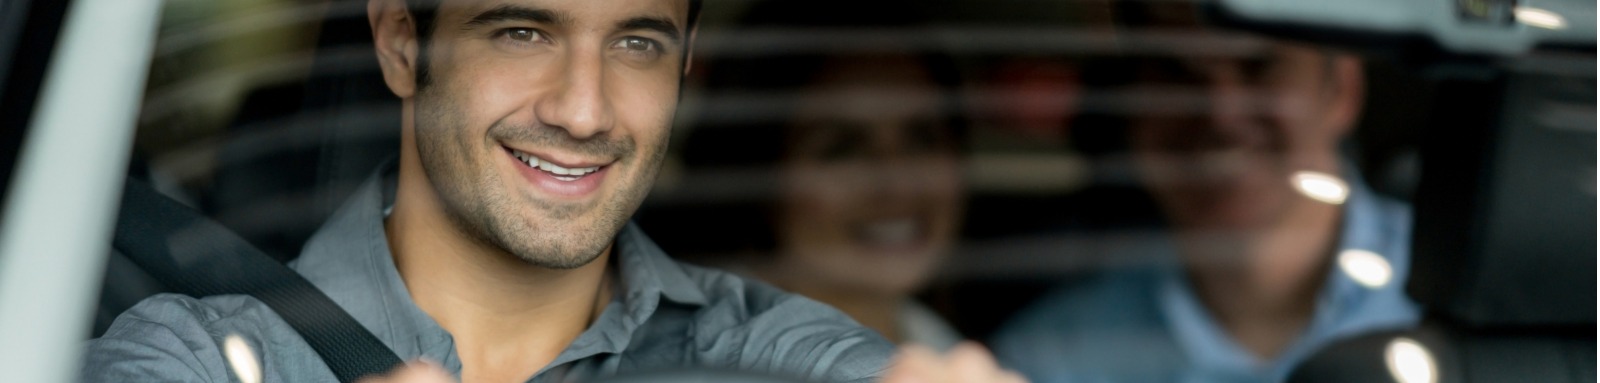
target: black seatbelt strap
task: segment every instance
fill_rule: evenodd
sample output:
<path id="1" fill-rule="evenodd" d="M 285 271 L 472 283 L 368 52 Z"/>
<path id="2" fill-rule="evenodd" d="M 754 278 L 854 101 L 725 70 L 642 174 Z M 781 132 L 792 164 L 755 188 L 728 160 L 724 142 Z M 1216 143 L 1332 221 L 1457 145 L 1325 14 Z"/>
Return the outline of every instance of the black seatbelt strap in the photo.
<path id="1" fill-rule="evenodd" d="M 142 181 L 129 178 L 122 200 L 112 246 L 146 271 L 178 292 L 196 297 L 231 294 L 247 294 L 263 302 L 285 321 L 313 348 L 341 382 L 352 382 L 361 377 L 388 371 L 403 363 L 398 356 L 317 288 L 293 270 L 262 252 L 226 228 L 195 211 L 159 193 Z"/>

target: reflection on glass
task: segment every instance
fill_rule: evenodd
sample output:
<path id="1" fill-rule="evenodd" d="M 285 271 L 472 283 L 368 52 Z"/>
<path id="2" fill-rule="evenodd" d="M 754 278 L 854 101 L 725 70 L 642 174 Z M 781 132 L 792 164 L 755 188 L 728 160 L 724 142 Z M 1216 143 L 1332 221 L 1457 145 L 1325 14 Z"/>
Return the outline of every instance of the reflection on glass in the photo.
<path id="1" fill-rule="evenodd" d="M 1292 176 L 1292 184 L 1301 194 L 1318 201 L 1336 205 L 1344 203 L 1349 193 L 1349 187 L 1344 181 L 1337 177 L 1324 173 L 1309 171 L 1299 171 Z"/>
<path id="2" fill-rule="evenodd" d="M 1433 357 L 1424 346 L 1413 340 L 1401 337 L 1394 340 L 1387 347 L 1385 353 L 1385 359 L 1387 367 L 1396 381 L 1403 383 L 1433 383 L 1437 381 L 1437 368 Z"/>
<path id="3" fill-rule="evenodd" d="M 229 334 L 224 341 L 224 355 L 238 380 L 243 383 L 258 383 L 262 381 L 262 373 L 259 361 L 249 344 L 237 334 Z"/>
<path id="4" fill-rule="evenodd" d="M 1514 11 L 1514 15 L 1518 22 L 1534 27 L 1556 30 L 1565 28 L 1566 24 L 1564 18 L 1559 15 L 1549 11 L 1537 8 L 1529 7 L 1517 7 Z"/>
<path id="5" fill-rule="evenodd" d="M 1366 287 L 1375 289 L 1383 287 L 1389 283 L 1393 275 L 1392 267 L 1387 260 L 1380 255 L 1366 250 L 1351 249 L 1341 252 L 1338 256 L 1338 262 L 1340 269 L 1358 283 Z"/>

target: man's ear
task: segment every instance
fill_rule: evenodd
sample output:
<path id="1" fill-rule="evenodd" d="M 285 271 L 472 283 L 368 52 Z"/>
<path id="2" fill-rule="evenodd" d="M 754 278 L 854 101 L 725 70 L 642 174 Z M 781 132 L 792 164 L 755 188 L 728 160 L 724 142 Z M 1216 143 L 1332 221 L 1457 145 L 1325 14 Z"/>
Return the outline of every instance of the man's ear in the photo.
<path id="1" fill-rule="evenodd" d="M 1340 54 L 1331 59 L 1331 77 L 1332 83 L 1327 120 L 1335 131 L 1336 137 L 1343 137 L 1351 131 L 1362 113 L 1365 100 L 1365 77 L 1362 62 L 1354 56 Z"/>
<path id="2" fill-rule="evenodd" d="M 419 46 L 414 21 L 403 0 L 369 0 L 368 13 L 376 54 L 387 85 L 394 94 L 403 99 L 412 97 L 416 90 L 416 72 Z"/>

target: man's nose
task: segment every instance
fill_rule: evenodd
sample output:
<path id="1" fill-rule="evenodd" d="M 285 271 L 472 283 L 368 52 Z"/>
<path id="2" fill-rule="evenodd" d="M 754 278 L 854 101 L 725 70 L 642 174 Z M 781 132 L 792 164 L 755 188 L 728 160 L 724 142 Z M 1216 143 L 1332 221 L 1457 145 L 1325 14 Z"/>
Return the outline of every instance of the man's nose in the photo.
<path id="1" fill-rule="evenodd" d="M 614 113 L 606 92 L 604 61 L 600 52 L 577 51 L 567 55 L 553 78 L 556 83 L 535 106 L 535 112 L 541 123 L 548 126 L 566 130 L 570 136 L 581 140 L 603 134 L 612 129 L 614 122 Z"/>
<path id="2" fill-rule="evenodd" d="M 1221 127 L 1236 126 L 1248 122 L 1256 108 L 1253 91 L 1236 73 L 1223 73 L 1212 78 L 1206 86 L 1206 101 L 1208 118 L 1213 125 Z"/>
<path id="3" fill-rule="evenodd" d="M 1205 87 L 1205 116 L 1211 123 L 1211 127 L 1237 127 L 1249 122 L 1256 109 L 1256 90 L 1251 89 L 1251 83 L 1237 61 L 1215 61 L 1205 63 L 1206 81 L 1201 87 Z"/>

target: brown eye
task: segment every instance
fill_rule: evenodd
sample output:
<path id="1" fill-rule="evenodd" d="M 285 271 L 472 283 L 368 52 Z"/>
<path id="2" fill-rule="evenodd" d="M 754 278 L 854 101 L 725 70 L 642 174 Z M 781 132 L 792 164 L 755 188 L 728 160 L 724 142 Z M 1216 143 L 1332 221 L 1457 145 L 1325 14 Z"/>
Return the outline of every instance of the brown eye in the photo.
<path id="1" fill-rule="evenodd" d="M 650 39 L 638 37 L 626 37 L 616 41 L 611 48 L 619 50 L 633 59 L 645 62 L 650 62 L 662 55 L 659 43 Z"/>
<path id="2" fill-rule="evenodd" d="M 941 122 L 931 119 L 921 119 L 910 122 L 907 126 L 905 132 L 905 139 L 909 150 L 918 153 L 929 153 L 938 152 L 950 148 L 952 139 L 948 135 L 948 128 Z"/>
<path id="3" fill-rule="evenodd" d="M 504 34 L 509 38 L 513 40 L 525 42 L 531 42 L 537 40 L 539 36 L 538 32 L 529 28 L 512 28 L 505 30 Z"/>
<path id="4" fill-rule="evenodd" d="M 866 145 L 870 137 L 865 134 L 869 127 L 844 121 L 820 124 L 814 127 L 818 141 L 815 150 L 811 153 L 813 157 L 824 161 L 839 162 L 857 160 L 867 155 L 870 148 Z"/>
<path id="5" fill-rule="evenodd" d="M 501 49 L 510 52 L 520 52 L 525 53 L 549 42 L 547 36 L 538 29 L 525 27 L 513 27 L 496 30 L 493 34 L 492 39 L 493 43 Z"/>
<path id="6" fill-rule="evenodd" d="M 650 51 L 654 49 L 654 44 L 649 40 L 641 38 L 624 38 L 618 43 L 622 45 L 621 48 L 631 51 L 642 52 Z"/>

